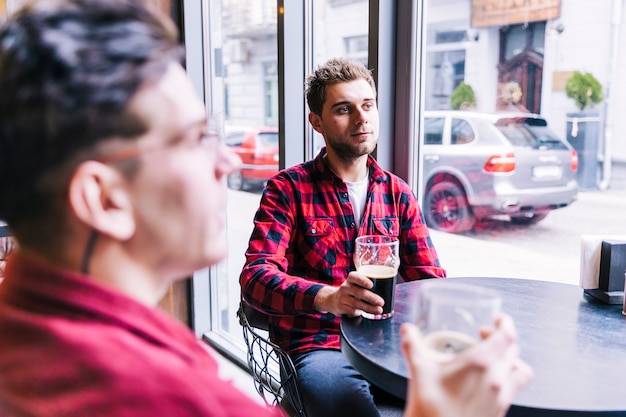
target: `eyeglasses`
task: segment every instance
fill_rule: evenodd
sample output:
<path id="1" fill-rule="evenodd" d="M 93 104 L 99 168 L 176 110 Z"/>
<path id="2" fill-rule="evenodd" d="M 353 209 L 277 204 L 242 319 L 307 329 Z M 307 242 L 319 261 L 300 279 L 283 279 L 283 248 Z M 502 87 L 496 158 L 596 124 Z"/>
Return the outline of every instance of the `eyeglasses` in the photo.
<path id="1" fill-rule="evenodd" d="M 133 147 L 116 151 L 99 156 L 96 160 L 103 163 L 110 163 L 133 159 L 151 155 L 164 151 L 181 148 L 192 148 L 201 147 L 218 151 L 223 145 L 222 136 L 217 129 L 208 127 L 199 134 L 190 135 L 187 131 L 178 134 L 171 139 L 162 143 L 155 143 L 151 144 L 135 142 Z"/>

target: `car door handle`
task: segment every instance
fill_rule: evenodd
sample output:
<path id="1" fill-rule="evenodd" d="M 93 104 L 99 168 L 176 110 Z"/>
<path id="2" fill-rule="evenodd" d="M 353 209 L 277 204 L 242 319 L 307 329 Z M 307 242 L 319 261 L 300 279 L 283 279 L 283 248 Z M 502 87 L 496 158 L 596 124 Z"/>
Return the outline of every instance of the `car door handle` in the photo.
<path id="1" fill-rule="evenodd" d="M 425 161 L 433 162 L 437 162 L 440 158 L 439 155 L 425 155 L 424 158 Z"/>

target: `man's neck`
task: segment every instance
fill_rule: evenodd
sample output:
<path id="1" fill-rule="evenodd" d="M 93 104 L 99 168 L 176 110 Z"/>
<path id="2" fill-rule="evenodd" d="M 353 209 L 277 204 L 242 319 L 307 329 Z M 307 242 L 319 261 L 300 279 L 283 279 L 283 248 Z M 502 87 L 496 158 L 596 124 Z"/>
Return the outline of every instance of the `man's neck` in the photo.
<path id="1" fill-rule="evenodd" d="M 358 158 L 347 160 L 339 158 L 337 155 L 327 152 L 326 159 L 329 165 L 338 176 L 345 181 L 350 182 L 357 182 L 364 179 L 368 173 L 367 165 L 368 155 L 364 155 Z"/>
<path id="2" fill-rule="evenodd" d="M 54 267 L 77 273 L 84 274 L 85 278 L 99 283 L 124 294 L 148 306 L 155 307 L 166 292 L 170 283 L 157 272 L 147 267 L 129 254 L 122 246 L 113 244 L 104 237 L 98 243 L 89 261 L 87 271 L 82 270 L 82 257 L 84 250 L 84 245 L 75 245 L 79 239 L 71 240 L 71 245 L 64 250 L 62 255 L 53 257 L 27 249 L 21 250 L 23 256 L 30 258 L 39 263 L 49 264 Z"/>
<path id="3" fill-rule="evenodd" d="M 127 253 L 118 252 L 115 256 L 108 256 L 110 253 L 95 259 L 90 272 L 90 278 L 125 294 L 130 297 L 151 307 L 155 307 L 166 292 L 168 287 L 168 282 L 156 271 L 139 262 L 135 258 L 129 257 Z"/>

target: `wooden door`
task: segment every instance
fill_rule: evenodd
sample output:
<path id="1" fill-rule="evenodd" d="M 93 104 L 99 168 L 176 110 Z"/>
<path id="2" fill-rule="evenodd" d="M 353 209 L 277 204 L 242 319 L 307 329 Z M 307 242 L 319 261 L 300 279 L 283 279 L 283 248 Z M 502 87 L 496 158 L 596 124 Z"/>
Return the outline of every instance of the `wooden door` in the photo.
<path id="1" fill-rule="evenodd" d="M 501 30 L 500 62 L 498 66 L 498 92 L 497 110 L 517 110 L 541 113 L 541 95 L 543 68 L 543 53 L 545 29 L 545 21 L 532 24 L 507 26 Z"/>

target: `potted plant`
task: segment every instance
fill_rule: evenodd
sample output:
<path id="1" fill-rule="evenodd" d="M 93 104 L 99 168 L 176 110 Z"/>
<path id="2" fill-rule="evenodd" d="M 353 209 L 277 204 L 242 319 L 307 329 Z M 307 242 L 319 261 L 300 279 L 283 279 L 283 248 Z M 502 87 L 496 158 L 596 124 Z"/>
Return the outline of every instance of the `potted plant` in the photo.
<path id="1" fill-rule="evenodd" d="M 461 82 L 454 90 L 450 97 L 450 105 L 451 109 L 456 110 L 464 110 L 476 107 L 476 101 L 475 94 L 473 88 L 469 85 L 463 82 Z"/>
<path id="2" fill-rule="evenodd" d="M 567 81 L 565 87 L 565 91 L 568 98 L 572 98 L 575 102 L 576 106 L 582 111 L 585 109 L 601 102 L 604 98 L 601 83 L 590 73 L 586 73 L 584 74 L 578 71 L 574 71 L 572 76 Z"/>
<path id="3" fill-rule="evenodd" d="M 604 100 L 602 85 L 591 73 L 582 73 L 575 70 L 572 75 L 566 82 L 565 91 L 567 97 L 573 99 L 576 105 L 580 111 L 567 113 L 567 139 L 578 153 L 579 163 L 577 175 L 579 188 L 582 190 L 597 189 L 600 171 L 598 157 L 598 153 L 600 130 L 600 118 L 598 112 L 587 110 Z"/>

